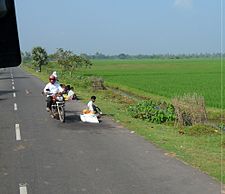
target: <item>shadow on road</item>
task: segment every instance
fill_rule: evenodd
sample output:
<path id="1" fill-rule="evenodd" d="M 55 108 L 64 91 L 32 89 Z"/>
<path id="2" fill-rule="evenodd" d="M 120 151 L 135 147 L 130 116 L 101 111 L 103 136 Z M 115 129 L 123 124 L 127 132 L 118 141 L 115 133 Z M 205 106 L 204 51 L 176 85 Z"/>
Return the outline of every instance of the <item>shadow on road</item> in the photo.
<path id="1" fill-rule="evenodd" d="M 2 77 L 4 78 L 0 78 L 0 80 L 10 80 L 12 78 L 8 77 Z"/>
<path id="2" fill-rule="evenodd" d="M 79 114 L 74 114 L 72 115 L 66 115 L 66 123 L 74 123 L 82 121 L 80 119 L 80 118 Z M 67 114 L 67 112 L 65 113 Z"/>
<path id="3" fill-rule="evenodd" d="M 78 111 L 66 111 L 66 116 L 65 123 L 59 123 L 60 128 L 68 130 L 83 132 L 93 133 L 96 134 L 100 134 L 104 131 L 110 131 L 116 128 L 118 128 L 117 127 L 108 122 L 104 117 L 103 119 L 103 117 L 99 119 L 99 123 L 94 123 L 82 122 L 80 118 L 80 112 Z"/>
<path id="4" fill-rule="evenodd" d="M 13 90 L 15 91 L 9 90 L 0 90 L 0 96 L 3 95 L 15 92 L 17 91 Z"/>

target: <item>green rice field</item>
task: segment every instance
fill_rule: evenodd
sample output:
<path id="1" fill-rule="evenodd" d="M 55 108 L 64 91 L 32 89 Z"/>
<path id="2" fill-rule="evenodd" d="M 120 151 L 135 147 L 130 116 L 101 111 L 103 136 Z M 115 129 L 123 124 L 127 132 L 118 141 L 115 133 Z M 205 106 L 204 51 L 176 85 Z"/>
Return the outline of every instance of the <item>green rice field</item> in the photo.
<path id="1" fill-rule="evenodd" d="M 221 101 L 222 97 L 221 92 L 221 88 L 224 88 L 225 82 L 224 76 L 225 74 L 223 70 L 225 65 L 222 59 L 167 59 L 163 60 L 139 59 L 135 60 L 92 60 L 94 66 L 90 69 L 82 70 L 83 75 L 102 77 L 106 83 L 123 88 L 126 88 L 130 91 L 141 91 L 153 95 L 162 96 L 171 99 L 176 96 L 188 93 L 195 93 L 204 96 L 207 106 L 212 107 L 221 108 Z M 225 101 L 222 103 L 224 108 Z"/>

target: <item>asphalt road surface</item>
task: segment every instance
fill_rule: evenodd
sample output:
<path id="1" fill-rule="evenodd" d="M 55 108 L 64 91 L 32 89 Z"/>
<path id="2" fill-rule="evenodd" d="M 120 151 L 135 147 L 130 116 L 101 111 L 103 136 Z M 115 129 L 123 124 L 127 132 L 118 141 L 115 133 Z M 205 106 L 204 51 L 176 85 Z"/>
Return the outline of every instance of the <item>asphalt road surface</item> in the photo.
<path id="1" fill-rule="evenodd" d="M 66 103 L 66 123 L 60 123 L 60 121 L 50 118 L 49 113 L 45 111 L 46 104 L 41 92 L 45 84 L 38 79 L 31 75 L 26 73 L 19 68 L 14 68 L 0 69 L 0 187 L 0 194 L 221 194 L 221 184 L 208 176 L 172 157 L 165 155 L 164 151 L 156 147 L 142 138 L 110 120 L 109 118 L 103 117 L 101 123 L 97 124 L 82 123 L 79 118 L 80 111 L 85 107 L 80 101 L 74 101 Z"/>

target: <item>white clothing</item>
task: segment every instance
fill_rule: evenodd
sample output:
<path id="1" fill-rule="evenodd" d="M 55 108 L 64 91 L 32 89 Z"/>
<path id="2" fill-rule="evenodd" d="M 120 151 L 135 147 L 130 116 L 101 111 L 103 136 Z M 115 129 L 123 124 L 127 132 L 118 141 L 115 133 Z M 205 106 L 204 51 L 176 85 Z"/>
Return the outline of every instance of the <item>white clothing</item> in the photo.
<path id="1" fill-rule="evenodd" d="M 94 111 L 93 104 L 95 106 L 92 100 L 90 100 L 87 105 L 89 111 L 95 112 Z"/>
<path id="2" fill-rule="evenodd" d="M 44 89 L 44 93 L 51 93 L 47 96 L 52 96 L 60 92 L 63 92 L 63 88 L 56 82 L 54 84 L 50 83 L 47 84 Z M 47 91 L 48 88 L 49 91 Z"/>
<path id="3" fill-rule="evenodd" d="M 73 95 L 76 94 L 72 91 L 74 90 L 69 90 L 68 95 L 69 98 L 73 97 Z"/>
<path id="4" fill-rule="evenodd" d="M 57 75 L 56 71 L 55 70 L 52 74 L 57 80 Z"/>
<path id="5" fill-rule="evenodd" d="M 84 122 L 95 123 L 99 123 L 99 121 L 96 115 L 94 114 L 81 114 L 80 117 L 81 121 Z"/>

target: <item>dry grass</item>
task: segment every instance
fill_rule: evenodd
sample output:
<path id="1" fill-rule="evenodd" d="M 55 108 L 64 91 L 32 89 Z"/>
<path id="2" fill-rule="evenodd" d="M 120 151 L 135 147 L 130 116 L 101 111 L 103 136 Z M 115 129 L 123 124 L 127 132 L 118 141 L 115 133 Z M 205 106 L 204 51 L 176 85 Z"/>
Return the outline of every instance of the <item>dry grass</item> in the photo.
<path id="1" fill-rule="evenodd" d="M 194 124 L 203 123 L 207 121 L 207 117 L 206 113 L 205 102 L 204 97 L 200 96 L 195 93 L 193 94 L 187 94 L 183 96 L 174 98 L 172 101 L 173 104 L 175 108 L 176 118 L 177 118 L 176 123 L 176 124 L 178 127 L 185 126 L 189 126 Z"/>

